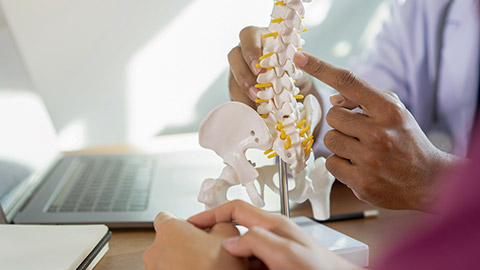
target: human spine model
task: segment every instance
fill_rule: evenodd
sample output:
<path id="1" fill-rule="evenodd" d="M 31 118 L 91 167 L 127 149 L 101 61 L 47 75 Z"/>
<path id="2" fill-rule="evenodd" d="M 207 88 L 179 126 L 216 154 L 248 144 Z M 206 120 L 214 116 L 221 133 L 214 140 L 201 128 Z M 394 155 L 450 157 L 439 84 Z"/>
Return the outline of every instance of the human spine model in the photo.
<path id="1" fill-rule="evenodd" d="M 321 110 L 318 100 L 312 95 L 303 97 L 295 84 L 295 79 L 301 77 L 301 71 L 297 70 L 293 62 L 294 55 L 305 43 L 298 34 L 306 30 L 302 22 L 305 11 L 302 0 L 275 0 L 269 32 L 261 37 L 265 39 L 264 54 L 260 59 L 259 67 L 266 70 L 257 77 L 258 98 L 256 102 L 258 104 L 257 112 L 245 105 L 237 102 L 231 102 L 223 104 L 214 109 L 201 123 L 199 131 L 199 142 L 201 146 L 214 150 L 223 160 L 226 165 L 218 179 L 207 178 L 202 184 L 198 200 L 206 205 L 207 210 L 227 202 L 226 193 L 231 186 L 240 184 L 244 186 L 253 204 L 263 208 L 264 187 L 267 186 L 274 191 L 279 192 L 273 181 L 277 166 L 273 165 L 256 168 L 245 158 L 245 152 L 251 148 L 262 149 L 269 158 L 279 157 L 288 164 L 295 181 L 295 188 L 289 192 L 290 199 L 298 204 L 310 199 L 315 219 L 326 219 L 329 215 L 329 194 L 334 178 L 325 168 L 325 159 L 321 158 L 315 160 L 311 149 L 314 142 L 312 134 L 321 117 Z M 254 185 L 255 179 L 260 184 L 260 193 Z M 296 100 L 303 100 L 302 104 Z"/>
<path id="2" fill-rule="evenodd" d="M 295 84 L 295 80 L 301 76 L 301 71 L 297 71 L 293 61 L 295 53 L 303 46 L 304 42 L 298 34 L 306 30 L 302 22 L 305 12 L 304 7 L 301 0 L 286 0 L 275 2 L 268 34 L 263 35 L 262 38 L 266 39 L 264 47 L 264 54 L 260 59 L 259 67 L 267 70 L 258 76 L 256 87 L 260 89 L 256 102 L 260 104 L 257 109 L 258 113 L 264 118 L 274 138 L 273 147 L 265 153 L 271 158 L 279 155 L 282 160 L 289 164 L 293 175 L 299 174 L 306 167 L 306 160 L 310 157 L 314 140 L 312 134 L 314 126 L 319 122 L 319 116 L 315 117 L 314 112 L 307 112 L 303 104 L 296 101 L 304 98 Z M 306 102 L 319 104 L 317 100 L 311 95 Z"/>

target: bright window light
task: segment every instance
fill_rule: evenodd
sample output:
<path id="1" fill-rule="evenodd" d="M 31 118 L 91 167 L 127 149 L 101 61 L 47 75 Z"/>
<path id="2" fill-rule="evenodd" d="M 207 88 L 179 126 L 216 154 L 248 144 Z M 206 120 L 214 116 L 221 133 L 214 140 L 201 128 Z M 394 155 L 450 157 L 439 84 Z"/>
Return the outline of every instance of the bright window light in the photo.
<path id="1" fill-rule="evenodd" d="M 74 120 L 59 132 L 59 148 L 63 151 L 70 151 L 83 148 L 86 146 L 86 124 L 84 120 Z"/>
<path id="2" fill-rule="evenodd" d="M 333 50 L 333 54 L 335 57 L 342 58 L 349 56 L 350 53 L 352 49 L 352 46 L 350 42 L 346 41 L 340 41 L 334 46 Z"/>
<path id="3" fill-rule="evenodd" d="M 315 0 L 310 3 L 305 5 L 306 7 L 306 12 L 305 16 L 304 23 L 307 27 L 313 27 L 319 25 L 324 21 L 327 16 L 331 6 L 332 2 L 332 0 Z"/>
<path id="4" fill-rule="evenodd" d="M 260 1 L 256 0 L 240 1 L 231 0 L 227 1 L 195 0 L 191 2 L 171 23 L 160 32 L 133 57 L 127 70 L 129 82 L 128 98 L 129 134 L 130 141 L 143 142 L 162 131 L 166 127 L 187 122 L 195 117 L 195 103 L 205 92 L 228 68 L 227 54 L 239 42 L 238 35 L 241 29 L 248 25 L 268 25 L 274 1 Z"/>

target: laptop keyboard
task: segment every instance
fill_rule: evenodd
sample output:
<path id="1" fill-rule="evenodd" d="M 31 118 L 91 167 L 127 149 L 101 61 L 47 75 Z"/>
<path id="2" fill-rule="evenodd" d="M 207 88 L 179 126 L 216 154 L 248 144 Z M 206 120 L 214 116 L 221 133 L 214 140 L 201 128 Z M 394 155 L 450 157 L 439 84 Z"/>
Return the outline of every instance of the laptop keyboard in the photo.
<path id="1" fill-rule="evenodd" d="M 47 210 L 49 212 L 110 212 L 143 211 L 147 209 L 149 192 L 155 161 L 153 158 L 132 156 L 116 157 L 89 157 L 78 157 L 78 163 L 70 177 Z"/>

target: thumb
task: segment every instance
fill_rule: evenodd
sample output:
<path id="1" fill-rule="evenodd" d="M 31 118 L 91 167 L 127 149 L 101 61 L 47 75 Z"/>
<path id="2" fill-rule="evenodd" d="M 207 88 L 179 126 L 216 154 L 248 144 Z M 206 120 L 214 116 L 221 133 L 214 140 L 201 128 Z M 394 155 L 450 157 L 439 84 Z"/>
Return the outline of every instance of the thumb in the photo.
<path id="1" fill-rule="evenodd" d="M 254 256 L 261 260 L 270 269 L 275 269 L 279 267 L 279 262 L 292 261 L 295 260 L 285 260 L 285 258 L 293 258 L 291 254 L 286 254 L 287 249 L 291 251 L 292 241 L 281 237 L 267 230 L 260 227 L 252 227 L 246 234 L 240 237 L 235 237 L 227 239 L 223 242 L 223 247 L 232 255 L 239 257 L 250 257 Z M 293 264 L 291 268 L 282 264 L 283 269 L 294 269 Z"/>

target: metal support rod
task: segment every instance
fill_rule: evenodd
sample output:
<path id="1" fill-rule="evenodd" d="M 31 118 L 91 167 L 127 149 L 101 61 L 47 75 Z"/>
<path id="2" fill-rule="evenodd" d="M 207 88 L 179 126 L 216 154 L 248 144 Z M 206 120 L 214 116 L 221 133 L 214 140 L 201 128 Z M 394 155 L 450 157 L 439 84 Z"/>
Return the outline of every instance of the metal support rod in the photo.
<path id="1" fill-rule="evenodd" d="M 279 190 L 280 196 L 281 210 L 281 214 L 287 217 L 290 217 L 289 199 L 288 190 L 288 180 L 287 163 L 280 159 L 279 160 L 278 164 L 279 178 Z"/>

